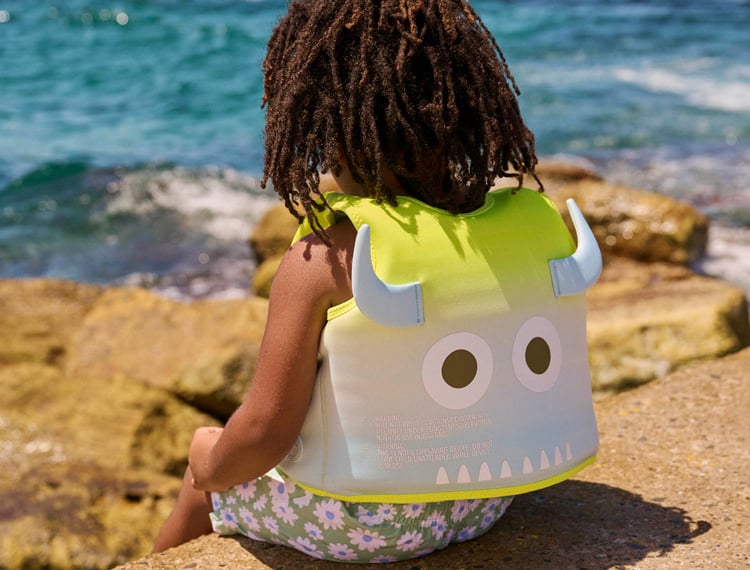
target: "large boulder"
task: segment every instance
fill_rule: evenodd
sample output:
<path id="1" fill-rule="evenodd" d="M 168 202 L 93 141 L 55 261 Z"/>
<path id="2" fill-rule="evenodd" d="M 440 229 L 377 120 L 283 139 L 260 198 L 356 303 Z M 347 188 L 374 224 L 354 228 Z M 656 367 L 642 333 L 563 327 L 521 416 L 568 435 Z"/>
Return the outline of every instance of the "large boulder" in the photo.
<path id="1" fill-rule="evenodd" d="M 287 249 L 299 225 L 298 219 L 292 215 L 283 203 L 279 203 L 267 211 L 255 225 L 248 239 L 248 243 L 259 265 L 267 259 L 283 255 Z M 341 192 L 331 173 L 320 174 L 319 189 L 321 194 L 332 192 Z M 300 216 L 305 216 L 305 210 L 298 204 L 295 209 Z"/>
<path id="2" fill-rule="evenodd" d="M 570 225 L 565 201 L 569 198 L 574 199 L 589 223 L 606 258 L 617 256 L 648 262 L 667 262 L 687 265 L 694 262 L 706 253 L 709 223 L 707 217 L 690 205 L 666 196 L 604 181 L 596 172 L 573 163 L 541 161 L 537 169 L 537 175 L 544 185 L 546 192 L 556 204 Z M 533 188 L 539 187 L 533 180 L 527 177 L 523 184 Z M 515 180 L 500 180 L 497 185 L 504 186 L 515 184 Z"/>
<path id="3" fill-rule="evenodd" d="M 267 300 L 254 297 L 237 300 L 207 300 L 184 303 L 165 299 L 146 290 L 134 288 L 112 288 L 105 291 L 80 324 L 71 340 L 66 371 L 72 377 L 109 378 L 125 378 L 167 390 L 207 412 L 225 419 L 241 402 L 250 384 L 267 316 Z"/>
<path id="4" fill-rule="evenodd" d="M 64 375 L 58 368 L 34 363 L 24 363 L 0 368 L 0 417 L 39 435 L 39 444 L 29 445 L 28 450 L 43 449 L 53 452 L 62 461 L 73 459 L 110 468 L 139 468 L 181 476 L 187 463 L 188 447 L 195 428 L 206 425 L 219 425 L 218 420 L 196 410 L 166 391 L 120 377 L 102 378 Z"/>
<path id="5" fill-rule="evenodd" d="M 252 286 L 254 294 L 260 297 L 266 298 L 270 297 L 271 288 L 275 276 L 283 258 L 283 255 L 277 255 L 266 259 L 258 266 L 252 280 Z"/>
<path id="6" fill-rule="evenodd" d="M 274 277 L 283 256 L 288 249 L 299 226 L 297 219 L 293 217 L 283 204 L 278 204 L 267 211 L 260 219 L 254 228 L 248 240 L 258 265 L 254 275 L 252 285 L 254 294 L 261 297 L 268 298 Z"/>
<path id="7" fill-rule="evenodd" d="M 217 425 L 221 422 L 189 405 L 159 384 L 150 385 L 127 374 L 126 368 L 110 374 L 106 365 L 88 369 L 76 367 L 81 363 L 81 351 L 71 351 L 88 316 L 102 312 L 98 302 L 114 291 L 127 295 L 133 290 L 112 290 L 63 281 L 29 280 L 0 280 L 0 459 L 0 568 L 105 568 L 148 552 L 157 531 L 173 505 L 187 459 L 188 445 L 197 426 Z M 243 351 L 235 351 L 233 359 L 225 355 L 223 377 L 242 376 L 247 372 L 235 357 Z M 265 319 L 264 300 L 252 311 L 238 311 L 239 316 L 248 317 L 250 331 L 254 322 Z M 100 330 L 102 338 L 94 334 L 81 340 L 94 352 L 98 341 L 110 342 L 113 331 Z M 213 369 L 206 354 L 193 371 L 208 373 Z M 139 314 L 144 330 L 152 330 L 148 311 Z M 118 354 L 118 347 L 110 344 L 100 355 Z M 192 381 L 186 373 L 184 382 Z"/>
<path id="8" fill-rule="evenodd" d="M 556 190 L 551 190 L 550 195 L 561 210 L 567 214 L 563 204 L 568 198 L 574 198 L 590 224 L 605 257 L 620 256 L 647 262 L 667 262 L 689 265 L 706 253 L 708 234 L 708 218 L 693 207 L 665 196 L 605 182 L 589 180 L 572 184 L 567 184 Z"/>
<path id="9" fill-rule="evenodd" d="M 60 280 L 34 279 L 0 279 L 0 364 L 30 361 L 62 365 L 65 360 L 69 342 L 78 325 L 94 304 L 103 291 L 102 287 Z"/>
<path id="10" fill-rule="evenodd" d="M 743 290 L 726 282 L 695 274 L 683 266 L 661 263 L 644 264 L 624 259 L 614 259 L 607 264 L 599 281 L 588 293 L 588 336 L 593 388 L 598 398 L 662 376 L 689 363 L 718 357 L 750 345 L 747 301 Z"/>

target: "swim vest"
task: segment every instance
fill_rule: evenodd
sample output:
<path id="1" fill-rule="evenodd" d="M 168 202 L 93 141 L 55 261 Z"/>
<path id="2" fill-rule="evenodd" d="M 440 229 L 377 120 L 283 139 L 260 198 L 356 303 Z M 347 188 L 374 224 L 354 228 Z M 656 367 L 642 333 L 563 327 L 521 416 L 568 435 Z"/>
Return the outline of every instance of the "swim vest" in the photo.
<path id="1" fill-rule="evenodd" d="M 331 308 L 321 337 L 319 374 L 297 446 L 279 467 L 301 485 L 318 494 L 350 501 L 404 503 L 504 496 L 528 492 L 560 482 L 594 461 L 599 441 L 592 404 L 586 337 L 584 291 L 594 283 L 601 270 L 601 256 L 590 229 L 572 200 L 568 203 L 578 236 L 577 248 L 557 209 L 546 196 L 533 190 L 503 190 L 489 192 L 482 208 L 456 216 L 408 197 L 399 197 L 396 207 L 370 199 L 341 194 L 325 195 L 333 211 L 322 214 L 323 226 L 331 225 L 338 215 L 346 215 L 358 231 L 352 270 L 353 299 Z M 310 232 L 309 225 L 303 223 L 295 240 Z"/>

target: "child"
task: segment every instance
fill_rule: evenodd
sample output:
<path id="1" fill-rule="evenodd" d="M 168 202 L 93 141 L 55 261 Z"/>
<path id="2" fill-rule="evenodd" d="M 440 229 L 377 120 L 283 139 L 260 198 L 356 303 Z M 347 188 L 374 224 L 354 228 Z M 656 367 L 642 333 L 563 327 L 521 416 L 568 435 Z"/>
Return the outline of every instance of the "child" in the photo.
<path id="1" fill-rule="evenodd" d="M 519 92 L 496 42 L 466 0 L 293 0 L 271 37 L 264 66 L 266 118 L 264 183 L 268 179 L 303 226 L 280 266 L 271 291 L 268 321 L 250 393 L 224 427 L 196 430 L 181 494 L 153 549 L 157 552 L 215 530 L 289 546 L 318 558 L 381 563 L 415 557 L 486 533 L 511 503 L 511 495 L 558 482 L 591 461 L 596 445 L 587 369 L 577 377 L 571 418 L 550 427 L 549 414 L 503 412 L 521 427 L 529 416 L 542 425 L 539 431 L 521 428 L 527 442 L 575 422 L 574 454 L 566 444 L 536 448 L 536 456 L 493 462 L 503 448 L 492 370 L 494 344 L 506 342 L 499 321 L 518 292 L 537 291 L 533 282 L 503 286 L 506 268 L 488 262 L 501 255 L 535 275 L 542 271 L 544 294 L 552 298 L 547 260 L 570 255 L 573 244 L 559 216 L 540 193 L 520 189 L 524 174 L 535 176 L 534 137 L 523 123 L 515 96 Z M 556 333 L 550 317 L 537 316 L 514 324 L 514 371 L 526 389 L 517 404 L 548 390 L 567 369 L 559 354 L 567 349 L 567 336 Z M 545 260 L 529 265 L 524 247 L 508 247 L 506 239 L 541 242 Z M 516 176 L 519 189 L 488 193 L 496 177 Z M 341 193 L 320 195 L 320 173 L 332 172 Z M 585 356 L 585 339 L 572 348 Z M 507 210 L 516 216 L 505 228 Z M 579 294 L 581 287 L 560 294 Z"/>

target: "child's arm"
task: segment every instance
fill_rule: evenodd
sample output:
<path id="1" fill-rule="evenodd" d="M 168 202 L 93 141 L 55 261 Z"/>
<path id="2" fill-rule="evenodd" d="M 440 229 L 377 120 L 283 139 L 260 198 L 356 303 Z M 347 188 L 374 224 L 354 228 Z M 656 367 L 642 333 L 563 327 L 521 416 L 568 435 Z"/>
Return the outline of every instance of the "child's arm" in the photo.
<path id="1" fill-rule="evenodd" d="M 269 302 L 269 316 L 251 388 L 245 400 L 228 421 L 224 430 L 198 430 L 191 447 L 190 464 L 196 489 L 208 491 L 220 491 L 262 475 L 279 463 L 292 447 L 301 429 L 309 404 L 316 377 L 320 333 L 325 323 L 327 308 L 351 298 L 350 272 L 351 256 L 355 232 L 350 223 L 344 222 L 327 230 L 333 247 L 326 247 L 316 236 L 310 236 L 296 243 L 286 254 L 274 279 Z"/>

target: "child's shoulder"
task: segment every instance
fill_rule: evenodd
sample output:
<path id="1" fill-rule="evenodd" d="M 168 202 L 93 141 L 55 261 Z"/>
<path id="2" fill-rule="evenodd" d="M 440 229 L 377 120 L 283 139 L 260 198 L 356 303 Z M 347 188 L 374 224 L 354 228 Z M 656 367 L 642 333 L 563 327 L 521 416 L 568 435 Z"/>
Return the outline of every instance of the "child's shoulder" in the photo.
<path id="1" fill-rule="evenodd" d="M 356 229 L 346 217 L 336 221 L 325 230 L 328 245 L 318 236 L 313 233 L 306 234 L 293 243 L 284 256 L 274 281 L 281 280 L 304 294 L 310 294 L 324 304 L 331 306 L 341 303 L 351 298 L 351 263 L 356 233 Z"/>

